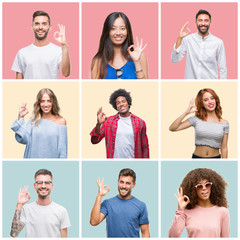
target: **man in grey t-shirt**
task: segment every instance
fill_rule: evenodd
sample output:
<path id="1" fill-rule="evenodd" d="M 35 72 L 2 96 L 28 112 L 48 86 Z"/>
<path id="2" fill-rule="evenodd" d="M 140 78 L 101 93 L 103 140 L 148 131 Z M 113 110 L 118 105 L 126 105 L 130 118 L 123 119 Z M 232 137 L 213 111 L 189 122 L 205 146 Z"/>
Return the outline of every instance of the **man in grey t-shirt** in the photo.
<path id="1" fill-rule="evenodd" d="M 68 215 L 67 210 L 63 207 L 51 201 L 50 196 L 51 191 L 53 187 L 52 178 L 52 174 L 49 170 L 43 169 L 39 169 L 35 174 L 35 180 L 34 187 L 38 195 L 38 200 L 29 204 L 25 204 L 30 201 L 30 195 L 27 191 L 29 186 L 24 186 L 23 190 L 20 187 L 17 204 L 12 224 L 10 235 L 13 237 L 17 237 L 22 229 L 26 224 L 26 237 L 68 237 L 68 227 L 71 226 Z"/>

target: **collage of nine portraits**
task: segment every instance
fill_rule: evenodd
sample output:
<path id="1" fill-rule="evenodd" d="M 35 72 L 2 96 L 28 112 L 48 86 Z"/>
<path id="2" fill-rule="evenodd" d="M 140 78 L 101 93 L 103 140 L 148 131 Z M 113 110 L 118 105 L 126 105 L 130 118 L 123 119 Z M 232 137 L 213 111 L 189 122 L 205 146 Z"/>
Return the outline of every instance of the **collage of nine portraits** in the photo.
<path id="1" fill-rule="evenodd" d="M 88 238 L 145 237 L 149 238 L 188 237 L 209 238 L 238 237 L 238 56 L 238 2 L 214 2 L 209 3 L 179 2 L 85 2 L 13 2 L 2 2 L 2 162 L 2 237 L 59 237 Z M 222 21 L 223 14 L 229 21 Z"/>

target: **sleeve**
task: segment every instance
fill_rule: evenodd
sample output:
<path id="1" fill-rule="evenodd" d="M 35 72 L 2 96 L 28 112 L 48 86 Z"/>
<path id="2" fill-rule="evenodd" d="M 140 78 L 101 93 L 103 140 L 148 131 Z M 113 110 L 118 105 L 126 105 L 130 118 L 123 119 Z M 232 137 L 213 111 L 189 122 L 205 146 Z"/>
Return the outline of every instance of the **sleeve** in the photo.
<path id="1" fill-rule="evenodd" d="M 100 212 L 104 214 L 106 217 L 108 214 L 107 201 L 108 200 L 104 200 L 101 205 Z"/>
<path id="2" fill-rule="evenodd" d="M 71 225 L 69 218 L 68 212 L 67 211 L 64 207 L 63 209 L 61 219 L 60 225 L 60 229 L 62 229 L 70 227 Z"/>
<path id="3" fill-rule="evenodd" d="M 227 73 L 226 58 L 224 44 L 222 40 L 221 42 L 218 49 L 217 58 L 218 65 L 220 73 L 220 79 L 227 79 Z"/>
<path id="4" fill-rule="evenodd" d="M 24 72 L 23 67 L 21 55 L 21 50 L 19 50 L 14 60 L 11 70 L 15 71 L 16 72 L 22 73 Z"/>
<path id="5" fill-rule="evenodd" d="M 101 127 L 100 129 L 100 133 L 98 135 L 95 131 L 95 127 L 91 132 L 90 134 L 91 136 L 91 142 L 92 144 L 96 144 L 100 142 L 105 136 L 105 128 L 106 122 L 104 122 Z"/>
<path id="6" fill-rule="evenodd" d="M 26 224 L 26 214 L 25 207 L 24 205 L 21 211 L 20 220 L 20 221 L 25 224 Z"/>
<path id="7" fill-rule="evenodd" d="M 141 142 L 142 154 L 142 158 L 148 158 L 150 157 L 149 150 L 148 138 L 146 132 L 146 126 L 145 122 L 143 122 L 143 126 L 141 132 Z"/>
<path id="8" fill-rule="evenodd" d="M 57 60 L 58 62 L 58 69 L 59 67 L 59 66 L 62 61 L 62 49 L 63 48 L 59 47 Z"/>
<path id="9" fill-rule="evenodd" d="M 228 210 L 225 208 L 223 209 L 225 209 L 224 213 L 222 217 L 221 228 L 221 237 L 224 238 L 229 238 L 230 234 L 230 219 Z"/>
<path id="10" fill-rule="evenodd" d="M 191 126 L 195 127 L 196 121 L 197 120 L 196 117 L 197 116 L 193 116 L 187 119 L 189 122 Z"/>
<path id="11" fill-rule="evenodd" d="M 21 120 L 16 119 L 12 125 L 11 128 L 15 133 L 15 135 L 16 141 L 22 144 L 28 144 L 28 143 L 30 139 L 32 125 L 30 118 L 27 124 L 26 126 L 25 123 L 24 118 L 19 119 Z"/>
<path id="12" fill-rule="evenodd" d="M 226 123 L 226 126 L 224 128 L 224 134 L 229 134 L 229 123 Z"/>
<path id="13" fill-rule="evenodd" d="M 148 213 L 147 208 L 145 202 L 143 205 L 142 213 L 141 211 L 139 222 L 140 225 L 145 224 L 149 224 Z"/>
<path id="14" fill-rule="evenodd" d="M 67 132 L 67 126 L 65 125 L 63 126 L 61 126 L 59 140 L 59 145 L 58 150 L 59 158 L 67 158 L 68 143 Z"/>
<path id="15" fill-rule="evenodd" d="M 169 230 L 169 237 L 172 238 L 180 237 L 183 230 L 185 226 L 186 220 L 186 215 L 184 214 L 184 210 L 182 209 L 177 209 L 175 213 L 175 217 Z"/>
<path id="16" fill-rule="evenodd" d="M 176 42 L 174 45 L 173 50 L 171 56 L 171 61 L 174 63 L 176 63 L 182 60 L 184 57 L 186 53 L 186 49 L 185 38 L 183 38 L 183 39 L 180 46 L 176 49 L 175 50 Z"/>

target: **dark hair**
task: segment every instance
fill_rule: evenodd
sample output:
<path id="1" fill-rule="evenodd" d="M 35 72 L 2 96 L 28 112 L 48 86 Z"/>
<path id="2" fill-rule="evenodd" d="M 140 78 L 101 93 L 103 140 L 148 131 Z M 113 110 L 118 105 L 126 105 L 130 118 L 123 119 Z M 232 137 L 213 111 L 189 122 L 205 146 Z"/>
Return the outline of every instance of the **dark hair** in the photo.
<path id="1" fill-rule="evenodd" d="M 124 169 L 122 169 L 119 173 L 119 177 L 118 178 L 119 180 L 120 176 L 129 176 L 133 177 L 133 183 L 135 183 L 136 179 L 136 174 L 132 169 L 126 168 Z"/>
<path id="2" fill-rule="evenodd" d="M 202 14 L 205 14 L 209 16 L 210 21 L 211 23 L 211 15 L 208 11 L 200 9 L 197 13 L 196 16 L 196 22 L 198 17 L 198 16 Z"/>
<path id="3" fill-rule="evenodd" d="M 46 169 L 39 169 L 35 174 L 34 176 L 35 180 L 37 176 L 40 175 L 49 175 L 52 179 L 53 177 L 51 171 L 50 171 Z"/>
<path id="4" fill-rule="evenodd" d="M 124 58 L 128 60 L 129 59 L 129 55 L 127 50 L 129 46 L 134 44 L 132 30 L 130 22 L 128 18 L 124 13 L 120 12 L 113 12 L 107 16 L 106 20 L 105 20 L 102 32 L 100 39 L 98 51 L 97 53 L 92 60 L 91 69 L 92 71 L 94 64 L 98 64 L 97 69 L 98 67 L 98 77 L 96 78 L 106 78 L 107 72 L 106 72 L 108 62 L 112 60 L 114 56 L 113 45 L 111 39 L 110 41 L 109 33 L 112 28 L 113 24 L 116 19 L 120 17 L 123 19 L 126 26 L 127 32 L 127 37 L 124 43 L 122 44 L 121 49 L 122 54 Z"/>
<path id="5" fill-rule="evenodd" d="M 109 101 L 109 102 L 113 107 L 113 108 L 117 110 L 116 101 L 116 99 L 120 96 L 125 97 L 128 103 L 129 107 L 130 107 L 132 103 L 132 99 L 130 95 L 130 92 L 128 92 L 124 89 L 119 89 L 115 91 L 111 94 Z"/>
<path id="6" fill-rule="evenodd" d="M 48 18 L 49 26 L 51 23 L 49 14 L 43 11 L 35 11 L 33 14 L 32 22 L 34 22 L 35 17 L 40 16 L 47 16 Z"/>
<path id="7" fill-rule="evenodd" d="M 219 206 L 228 207 L 227 202 L 226 196 L 225 195 L 227 183 L 224 180 L 218 173 L 211 169 L 203 168 L 200 168 L 193 170 L 188 173 L 183 180 L 180 186 L 183 190 L 183 194 L 188 196 L 190 201 L 186 208 L 190 209 L 194 208 L 197 203 L 198 200 L 195 186 L 201 181 L 204 180 L 208 180 L 206 181 L 212 182 L 210 200 L 212 204 Z"/>

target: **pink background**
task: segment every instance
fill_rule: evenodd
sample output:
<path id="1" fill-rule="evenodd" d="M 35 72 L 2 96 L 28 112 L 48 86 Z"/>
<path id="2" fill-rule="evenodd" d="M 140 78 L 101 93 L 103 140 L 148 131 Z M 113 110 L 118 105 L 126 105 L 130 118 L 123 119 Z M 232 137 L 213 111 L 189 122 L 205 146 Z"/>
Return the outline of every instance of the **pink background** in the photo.
<path id="1" fill-rule="evenodd" d="M 15 79 L 15 72 L 11 70 L 13 62 L 18 50 L 31 44 L 34 40 L 34 33 L 31 28 L 32 22 L 32 16 L 35 11 L 40 10 L 46 11 L 50 16 L 52 26 L 52 30 L 48 34 L 49 41 L 60 46 L 60 45 L 53 37 L 54 32 L 59 30 L 58 24 L 62 24 L 65 25 L 66 31 L 66 38 L 68 43 L 71 62 L 71 75 L 67 78 L 74 79 L 79 79 L 79 3 L 15 3 L 3 3 L 3 73 L 3 79 Z M 60 78 L 67 79 L 59 73 Z"/>
<path id="2" fill-rule="evenodd" d="M 136 36 L 143 39 L 144 44 L 147 43 L 147 46 L 144 51 L 147 55 L 149 71 L 149 78 L 154 79 L 158 78 L 158 3 L 125 3 L 83 3 L 82 6 L 82 78 L 86 79 L 90 78 L 90 69 L 91 61 L 94 56 L 97 52 L 100 38 L 104 22 L 106 18 L 110 13 L 118 11 L 125 13 L 129 19 L 132 27 L 133 34 L 135 45 L 136 43 Z"/>
<path id="3" fill-rule="evenodd" d="M 237 19 L 237 3 L 221 3 L 162 3 L 161 6 L 161 79 L 183 79 L 184 77 L 186 57 L 180 62 L 176 63 L 171 63 L 171 54 L 174 44 L 183 25 L 187 22 L 189 22 L 188 26 L 191 30 L 191 33 L 197 32 L 197 28 L 195 24 L 195 16 L 199 9 L 207 10 L 211 14 L 212 20 L 209 30 L 215 36 L 223 40 L 225 48 L 227 63 L 228 79 L 237 79 L 238 77 L 237 71 L 238 61 L 237 57 L 238 51 L 237 40 L 238 42 Z"/>

